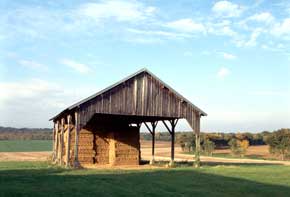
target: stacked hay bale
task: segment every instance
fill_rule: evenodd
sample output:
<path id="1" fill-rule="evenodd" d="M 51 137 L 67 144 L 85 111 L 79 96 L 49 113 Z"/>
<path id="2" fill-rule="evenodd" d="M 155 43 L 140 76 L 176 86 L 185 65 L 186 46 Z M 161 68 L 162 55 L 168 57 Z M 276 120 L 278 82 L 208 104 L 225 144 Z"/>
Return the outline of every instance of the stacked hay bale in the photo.
<path id="1" fill-rule="evenodd" d="M 95 159 L 94 163 L 102 165 L 103 164 L 109 164 L 109 141 L 108 136 L 105 135 L 100 132 L 96 132 L 94 135 L 95 138 L 94 143 L 95 141 L 95 146 L 94 148 L 96 152 Z"/>
<path id="2" fill-rule="evenodd" d="M 82 129 L 79 134 L 79 139 L 78 144 L 79 142 L 78 151 L 78 160 L 80 164 L 93 164 L 94 162 L 94 158 L 96 153 L 94 149 L 94 135 L 92 132 L 85 129 Z"/>
<path id="3" fill-rule="evenodd" d="M 140 151 L 139 132 L 139 128 L 135 127 L 128 127 L 121 131 L 115 132 L 114 133 L 114 137 L 115 151 L 115 158 L 114 165 L 139 165 L 140 159 Z"/>

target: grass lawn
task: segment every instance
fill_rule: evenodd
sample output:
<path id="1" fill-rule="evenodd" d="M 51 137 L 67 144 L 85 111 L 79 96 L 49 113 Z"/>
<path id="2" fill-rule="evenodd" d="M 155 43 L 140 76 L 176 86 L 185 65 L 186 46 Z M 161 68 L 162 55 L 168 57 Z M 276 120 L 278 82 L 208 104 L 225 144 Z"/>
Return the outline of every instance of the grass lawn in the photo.
<path id="1" fill-rule="evenodd" d="M 182 167 L 171 169 L 125 170 L 69 170 L 53 167 L 44 162 L 0 162 L 0 196 L 244 196 L 268 196 L 272 197 L 283 196 L 289 196 L 290 192 L 290 167 L 283 166 L 265 165 L 213 166 L 204 166 L 200 169 L 196 169 L 189 167 Z"/>
<path id="2" fill-rule="evenodd" d="M 30 152 L 47 151 L 51 151 L 52 149 L 52 141 L 50 140 L 0 140 L 0 152 Z"/>
<path id="3" fill-rule="evenodd" d="M 236 156 L 229 153 L 214 153 L 210 156 L 213 157 L 223 158 L 242 159 L 250 159 L 267 160 L 277 160 L 279 159 L 271 158 L 263 158 L 263 156 L 261 155 L 246 155 L 243 157 Z M 189 152 L 183 152 L 184 154 L 195 155 L 195 152 L 191 152 L 193 151 Z M 203 156 L 209 156 L 211 155 L 200 154 Z"/>

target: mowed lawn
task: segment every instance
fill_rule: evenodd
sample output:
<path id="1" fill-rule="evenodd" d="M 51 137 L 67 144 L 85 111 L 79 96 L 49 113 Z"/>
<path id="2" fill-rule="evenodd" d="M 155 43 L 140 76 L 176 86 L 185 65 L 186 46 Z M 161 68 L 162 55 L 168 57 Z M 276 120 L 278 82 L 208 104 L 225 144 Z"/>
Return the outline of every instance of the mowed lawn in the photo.
<path id="1" fill-rule="evenodd" d="M 0 140 L 0 152 L 32 152 L 47 151 L 51 151 L 52 149 L 52 141 L 50 140 Z"/>
<path id="2" fill-rule="evenodd" d="M 69 170 L 50 166 L 44 162 L 0 162 L 0 196 L 244 196 L 268 196 L 272 197 L 285 196 L 289 196 L 290 192 L 290 167 L 284 166 L 265 165 L 213 166 L 204 166 L 198 170 L 191 167 L 181 167 L 170 169 L 126 170 L 83 170 Z"/>

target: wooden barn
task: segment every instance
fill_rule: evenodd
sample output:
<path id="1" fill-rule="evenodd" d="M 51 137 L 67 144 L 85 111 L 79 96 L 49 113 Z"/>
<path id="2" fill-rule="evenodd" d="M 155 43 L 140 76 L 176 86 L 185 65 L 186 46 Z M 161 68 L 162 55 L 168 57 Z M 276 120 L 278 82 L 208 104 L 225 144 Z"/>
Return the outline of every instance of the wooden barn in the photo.
<path id="1" fill-rule="evenodd" d="M 199 135 L 200 129 L 200 117 L 207 114 L 194 105 L 162 81 L 148 70 L 143 69 L 130 76 L 95 94 L 67 108 L 51 119 L 54 123 L 53 135 L 54 139 L 53 148 L 53 161 L 61 165 L 71 166 L 75 167 L 91 165 L 138 165 L 140 162 L 140 142 L 139 137 L 140 127 L 143 122 L 152 135 L 152 157 L 151 162 L 154 162 L 155 131 L 158 122 L 164 124 L 171 136 L 171 165 L 174 161 L 174 150 L 175 128 L 179 119 L 186 119 L 196 135 L 196 165 L 199 165 L 199 159 L 200 139 Z"/>

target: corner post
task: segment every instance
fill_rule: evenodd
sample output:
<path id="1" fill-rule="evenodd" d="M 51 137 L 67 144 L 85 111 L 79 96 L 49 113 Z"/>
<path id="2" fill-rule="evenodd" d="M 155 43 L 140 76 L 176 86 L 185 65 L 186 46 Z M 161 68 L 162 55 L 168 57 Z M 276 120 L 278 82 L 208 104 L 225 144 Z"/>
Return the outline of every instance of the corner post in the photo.
<path id="1" fill-rule="evenodd" d="M 52 162 L 56 161 L 55 160 L 56 152 L 55 154 L 56 150 L 55 151 L 56 147 L 56 124 L 57 123 L 53 122 L 53 151 L 52 158 Z"/>
<path id="2" fill-rule="evenodd" d="M 151 123 L 152 127 L 152 134 L 151 132 L 152 136 L 152 154 L 150 164 L 154 164 L 155 162 L 155 133 L 156 127 L 158 122 L 156 121 L 157 122 L 153 122 Z"/>
<path id="3" fill-rule="evenodd" d="M 59 121 L 57 121 L 56 126 L 56 142 L 55 146 L 56 144 L 55 152 L 56 156 L 54 157 L 56 158 L 55 163 L 57 164 L 59 162 L 60 150 L 60 144 L 59 129 Z"/>
<path id="4" fill-rule="evenodd" d="M 174 120 L 172 120 L 170 121 L 171 125 L 171 130 L 172 128 L 171 133 L 171 157 L 170 166 L 174 166 L 174 160 L 175 144 L 175 129 L 178 119 Z"/>
<path id="5" fill-rule="evenodd" d="M 200 119 L 201 117 L 199 113 L 197 116 L 196 114 L 195 127 L 195 137 L 196 135 L 195 142 L 196 146 L 195 155 L 195 164 L 194 164 L 196 168 L 200 167 Z"/>

